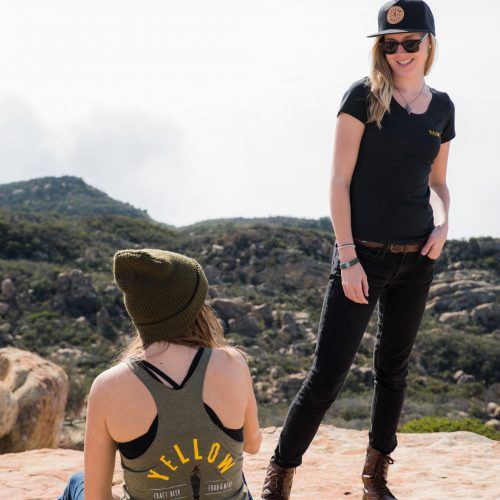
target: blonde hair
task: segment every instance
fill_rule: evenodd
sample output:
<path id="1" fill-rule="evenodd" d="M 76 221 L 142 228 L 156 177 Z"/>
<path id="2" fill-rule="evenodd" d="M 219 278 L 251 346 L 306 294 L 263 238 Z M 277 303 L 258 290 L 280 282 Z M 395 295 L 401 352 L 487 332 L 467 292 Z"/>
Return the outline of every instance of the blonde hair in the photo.
<path id="1" fill-rule="evenodd" d="M 384 53 L 380 49 L 379 42 L 383 39 L 383 35 L 376 38 L 371 51 L 371 69 L 367 85 L 370 89 L 368 101 L 367 123 L 376 123 L 380 130 L 382 121 L 386 112 L 389 113 L 391 100 L 394 87 L 391 68 Z M 435 37 L 429 32 L 429 50 L 424 69 L 424 76 L 427 76 L 430 71 L 434 61 L 437 47 Z"/>
<path id="2" fill-rule="evenodd" d="M 222 326 L 212 310 L 207 304 L 203 304 L 193 324 L 181 334 L 174 338 L 168 340 L 168 342 L 191 347 L 202 347 L 215 348 L 227 346 Z M 116 364 L 127 359 L 139 360 L 144 358 L 144 350 L 154 342 L 143 342 L 136 330 L 132 335 L 128 342 L 113 361 L 112 364 Z"/>

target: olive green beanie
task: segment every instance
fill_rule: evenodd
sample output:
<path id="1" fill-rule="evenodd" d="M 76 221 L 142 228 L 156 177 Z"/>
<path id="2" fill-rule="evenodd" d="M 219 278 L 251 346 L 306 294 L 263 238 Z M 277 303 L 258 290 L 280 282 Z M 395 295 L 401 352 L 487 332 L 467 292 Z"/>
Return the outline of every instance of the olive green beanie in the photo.
<path id="1" fill-rule="evenodd" d="M 128 249 L 119 251 L 113 257 L 113 271 L 115 281 L 124 294 L 124 300 L 127 311 L 138 331 L 143 342 L 149 342 L 172 340 L 192 325 L 206 298 L 208 289 L 207 280 L 200 265 L 195 260 L 180 254 L 156 249 L 146 249 L 134 250 Z"/>

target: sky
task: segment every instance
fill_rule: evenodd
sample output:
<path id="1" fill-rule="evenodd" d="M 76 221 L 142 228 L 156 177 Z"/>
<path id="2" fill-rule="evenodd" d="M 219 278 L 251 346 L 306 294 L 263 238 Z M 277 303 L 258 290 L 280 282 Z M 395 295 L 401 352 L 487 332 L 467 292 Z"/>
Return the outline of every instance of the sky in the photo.
<path id="1" fill-rule="evenodd" d="M 338 2 L 330 0 L 175 0 L 107 1 L 27 0 L 20 2 L 0 1 L 0 184 L 50 175 L 76 175 L 115 198 L 146 210 L 154 219 L 178 226 L 218 217 L 261 217 L 278 215 L 315 218 L 329 215 L 328 188 L 337 108 L 346 89 L 354 81 L 368 74 L 371 40 L 365 36 L 376 31 L 378 10 L 383 1 Z M 447 177 L 451 198 L 449 237 L 500 236 L 500 126 L 500 92 L 496 91 L 499 74 L 496 49 L 500 1 L 487 0 L 471 3 L 464 0 L 428 0 L 436 20 L 438 58 L 426 82 L 433 88 L 446 91 L 456 104 L 456 137 L 451 146 Z M 477 32 L 470 30 L 470 17 L 481 21 Z"/>

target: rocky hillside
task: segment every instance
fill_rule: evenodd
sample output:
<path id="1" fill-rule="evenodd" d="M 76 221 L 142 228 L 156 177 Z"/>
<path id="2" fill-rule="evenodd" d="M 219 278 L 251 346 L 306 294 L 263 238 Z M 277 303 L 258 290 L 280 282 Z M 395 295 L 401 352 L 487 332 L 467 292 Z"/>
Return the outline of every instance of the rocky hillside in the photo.
<path id="1" fill-rule="evenodd" d="M 263 426 L 281 424 L 285 412 L 310 365 L 324 290 L 328 278 L 333 241 L 331 231 L 323 229 L 325 223 L 289 219 L 280 227 L 278 220 L 211 221 L 183 228 L 173 228 L 148 220 L 115 215 L 58 215 L 48 212 L 30 212 L 2 209 L 0 213 L 0 346 L 13 346 L 42 354 L 63 367 L 69 375 L 70 385 L 68 416 L 78 420 L 90 382 L 113 358 L 131 331 L 119 292 L 112 282 L 111 257 L 120 248 L 159 247 L 191 255 L 202 263 L 210 283 L 210 303 L 220 317 L 230 342 L 240 345 L 248 352 L 258 398 Z M 436 265 L 436 272 L 427 310 L 412 358 L 407 396 L 402 422 L 427 415 L 468 416 L 488 420 L 487 403 L 500 403 L 500 239 L 478 238 L 465 241 L 449 241 Z M 372 386 L 371 362 L 376 326 L 374 317 L 367 330 L 341 396 L 327 416 L 327 421 L 341 426 L 363 428 L 368 425 Z"/>
<path id="2" fill-rule="evenodd" d="M 150 219 L 146 211 L 135 209 L 132 205 L 114 200 L 104 193 L 86 184 L 82 179 L 71 176 L 48 177 L 0 185 L 0 207 L 18 211 L 42 213 L 54 213 L 68 215 L 121 215 L 133 218 Z"/>

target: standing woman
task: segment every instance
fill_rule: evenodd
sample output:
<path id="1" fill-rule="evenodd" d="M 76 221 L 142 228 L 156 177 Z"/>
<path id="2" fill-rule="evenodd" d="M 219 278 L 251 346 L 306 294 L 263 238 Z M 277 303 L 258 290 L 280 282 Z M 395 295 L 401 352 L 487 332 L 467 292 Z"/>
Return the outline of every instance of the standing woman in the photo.
<path id="1" fill-rule="evenodd" d="M 216 499 L 252 500 L 243 476 L 243 451 L 254 454 L 259 450 L 261 440 L 255 399 L 249 370 L 241 353 L 225 344 L 221 325 L 205 302 L 209 285 L 201 267 L 195 260 L 176 253 L 153 249 L 119 251 L 115 254 L 113 264 L 115 281 L 123 293 L 127 311 L 137 329 L 135 337 L 122 357 L 124 361 L 102 373 L 94 381 L 89 395 L 84 453 L 85 478 L 80 472 L 72 477 L 61 499 L 68 500 L 104 500 L 120 498 L 112 494 L 112 479 L 117 448 L 120 455 L 124 478 L 123 499 L 135 500 L 160 499 Z"/>
<path id="2" fill-rule="evenodd" d="M 422 0 L 400 0 L 387 3 L 379 10 L 379 28 L 373 48 L 370 76 L 354 83 L 343 97 L 338 116 L 330 192 L 332 220 L 336 239 L 332 265 L 323 305 L 314 363 L 291 406 L 274 455 L 269 465 L 262 495 L 262 499 L 289 499 L 295 469 L 316 433 L 324 414 L 336 398 L 348 373 L 372 313 L 378 303 L 378 327 L 373 359 L 375 381 L 367 453 L 362 478 L 364 500 L 387 500 L 396 498 L 387 487 L 387 469 L 394 461 L 389 455 L 397 446 L 396 432 L 404 398 L 409 359 L 425 307 L 429 288 L 433 279 L 433 267 L 447 239 L 449 196 L 445 178 L 450 141 L 454 136 L 454 106 L 447 94 L 431 88 L 424 81 L 433 63 L 436 49 L 434 20 L 430 8 Z M 436 196 L 431 207 L 430 201 L 431 188 Z"/>

